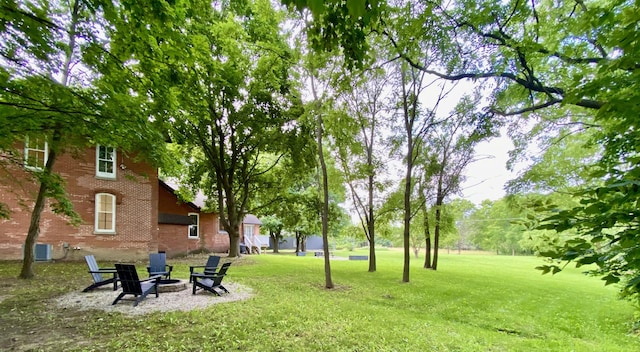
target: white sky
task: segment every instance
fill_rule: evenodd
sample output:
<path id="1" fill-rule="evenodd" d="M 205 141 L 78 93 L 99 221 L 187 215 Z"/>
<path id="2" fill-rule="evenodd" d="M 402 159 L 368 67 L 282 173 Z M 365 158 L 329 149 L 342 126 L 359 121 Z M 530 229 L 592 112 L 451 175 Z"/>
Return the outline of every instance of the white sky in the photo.
<path id="1" fill-rule="evenodd" d="M 467 199 L 478 205 L 484 200 L 497 200 L 505 195 L 504 186 L 507 181 L 516 177 L 516 174 L 511 172 L 506 169 L 506 163 L 508 159 L 508 152 L 513 148 L 513 144 L 508 137 L 502 136 L 491 140 L 480 143 L 476 148 L 476 161 L 470 165 L 465 173 L 467 180 L 462 184 L 463 198 Z"/>

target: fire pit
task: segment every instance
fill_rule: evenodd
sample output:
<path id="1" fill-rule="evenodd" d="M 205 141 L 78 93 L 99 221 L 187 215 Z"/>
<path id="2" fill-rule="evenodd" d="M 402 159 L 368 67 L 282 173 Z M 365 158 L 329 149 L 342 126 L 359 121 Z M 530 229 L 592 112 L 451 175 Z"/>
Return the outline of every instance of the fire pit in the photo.
<path id="1" fill-rule="evenodd" d="M 187 283 L 185 280 L 175 279 L 161 279 L 159 283 L 158 292 L 162 293 L 165 292 L 176 292 L 184 290 L 187 288 Z"/>

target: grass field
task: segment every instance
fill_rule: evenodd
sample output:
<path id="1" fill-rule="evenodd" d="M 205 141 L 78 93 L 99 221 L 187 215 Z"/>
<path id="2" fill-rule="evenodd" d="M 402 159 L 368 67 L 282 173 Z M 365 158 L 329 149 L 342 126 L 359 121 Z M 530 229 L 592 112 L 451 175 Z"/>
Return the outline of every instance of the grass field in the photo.
<path id="1" fill-rule="evenodd" d="M 246 256 L 235 262 L 226 279 L 251 287 L 256 294 L 250 300 L 215 305 L 201 311 L 159 313 L 133 317 L 96 310 L 90 312 L 59 308 L 48 299 L 75 290 L 80 290 L 91 282 L 84 263 L 45 263 L 36 265 L 37 280 L 27 282 L 16 279 L 21 263 L 0 261 L 0 349 L 20 351 L 116 351 L 475 351 L 640 351 L 640 337 L 630 332 L 635 310 L 629 303 L 617 299 L 615 287 L 604 287 L 601 280 L 584 276 L 579 270 L 569 269 L 554 276 L 541 274 L 533 268 L 541 263 L 540 258 L 466 254 L 442 254 L 437 272 L 421 269 L 423 259 L 412 259 L 411 282 L 402 284 L 402 253 L 397 250 L 380 250 L 378 254 L 378 271 L 369 274 L 367 261 L 332 260 L 332 275 L 336 289 L 325 290 L 323 260 L 312 256 L 297 257 L 290 253 Z M 188 278 L 188 264 L 200 264 L 205 260 L 201 257 L 173 260 L 175 276 Z M 335 256 L 347 256 L 355 252 L 335 252 Z"/>

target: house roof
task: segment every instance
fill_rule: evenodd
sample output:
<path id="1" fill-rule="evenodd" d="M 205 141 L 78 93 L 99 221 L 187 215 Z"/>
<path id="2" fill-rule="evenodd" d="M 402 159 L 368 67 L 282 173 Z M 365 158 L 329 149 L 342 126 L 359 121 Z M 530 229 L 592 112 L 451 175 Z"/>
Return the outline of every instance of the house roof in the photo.
<path id="1" fill-rule="evenodd" d="M 176 186 L 178 185 L 173 184 L 169 181 L 164 181 L 160 179 L 158 179 L 159 183 L 159 185 L 167 190 L 176 196 L 176 198 L 181 199 L 177 196 L 176 191 L 178 187 Z M 200 211 L 203 208 L 197 204 L 193 202 L 186 202 L 184 203 L 195 209 Z"/>
<path id="2" fill-rule="evenodd" d="M 243 222 L 243 224 L 249 224 L 262 225 L 262 223 L 256 216 L 251 214 L 247 214 L 244 219 Z"/>
<path id="3" fill-rule="evenodd" d="M 203 193 L 199 191 L 192 202 L 187 202 L 185 203 L 197 210 L 202 210 L 205 204 L 206 198 Z M 175 194 L 175 191 L 179 188 L 178 184 L 169 180 L 159 180 L 160 185 Z M 255 215 L 251 214 L 247 214 L 243 220 L 243 224 L 262 225 L 262 222 Z"/>

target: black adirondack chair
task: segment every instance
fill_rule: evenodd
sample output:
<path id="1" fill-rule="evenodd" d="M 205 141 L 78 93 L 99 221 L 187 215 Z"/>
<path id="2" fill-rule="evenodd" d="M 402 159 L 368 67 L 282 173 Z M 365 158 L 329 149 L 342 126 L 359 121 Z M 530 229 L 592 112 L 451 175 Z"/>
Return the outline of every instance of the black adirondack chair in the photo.
<path id="1" fill-rule="evenodd" d="M 87 292 L 101 286 L 113 283 L 113 290 L 115 291 L 117 288 L 118 277 L 117 272 L 115 268 L 99 268 L 94 256 L 92 255 L 88 255 L 84 257 L 89 268 L 89 272 L 92 276 L 94 283 L 84 289 L 83 292 Z"/>
<path id="2" fill-rule="evenodd" d="M 137 306 L 149 293 L 154 292 L 157 298 L 158 296 L 158 285 L 162 275 L 156 275 L 143 280 L 139 279 L 135 266 L 132 264 L 115 264 L 121 284 L 122 291 L 112 304 L 113 306 L 126 295 L 133 295 L 135 299 L 133 306 Z"/>
<path id="3" fill-rule="evenodd" d="M 193 283 L 192 294 L 195 296 L 197 289 L 202 289 L 210 292 L 218 296 L 222 295 L 220 291 L 224 293 L 230 293 L 221 283 L 223 279 L 226 275 L 226 273 L 231 263 L 224 263 L 218 272 L 211 274 L 199 273 L 195 273 L 191 274 L 192 282 Z"/>
<path id="4" fill-rule="evenodd" d="M 200 268 L 204 268 L 203 272 L 206 274 L 214 274 L 216 271 L 218 267 L 220 260 L 220 256 L 213 255 L 208 258 L 206 265 L 200 265 L 190 266 L 190 277 L 189 282 L 192 282 L 191 274 L 196 273 L 194 269 Z"/>
<path id="5" fill-rule="evenodd" d="M 151 253 L 149 256 L 149 265 L 147 268 L 150 277 L 156 275 L 160 275 L 168 279 L 170 279 L 173 266 L 166 264 L 166 253 Z"/>

